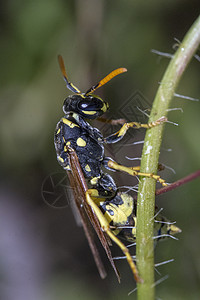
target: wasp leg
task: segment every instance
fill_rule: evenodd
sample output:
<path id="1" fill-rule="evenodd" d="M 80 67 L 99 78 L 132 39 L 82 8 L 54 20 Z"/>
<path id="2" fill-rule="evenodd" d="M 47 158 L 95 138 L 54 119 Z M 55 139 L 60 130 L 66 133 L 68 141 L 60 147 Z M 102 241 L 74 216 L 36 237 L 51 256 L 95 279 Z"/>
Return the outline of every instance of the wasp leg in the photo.
<path id="1" fill-rule="evenodd" d="M 113 159 L 109 157 L 105 157 L 102 162 L 102 165 L 107 169 L 114 172 L 119 169 L 115 169 L 111 163 L 109 162 L 113 161 L 113 163 L 116 163 Z M 140 166 L 134 166 L 136 167 L 131 167 L 132 170 L 136 171 L 140 171 Z M 134 176 L 136 176 L 135 174 Z"/>
<path id="2" fill-rule="evenodd" d="M 129 128 L 133 128 L 137 129 L 142 128 L 146 128 L 146 129 L 155 127 L 167 121 L 167 118 L 165 117 L 161 117 L 161 118 L 153 122 L 145 124 L 143 124 L 136 122 L 132 122 L 123 124 L 123 125 L 120 130 L 113 134 L 105 138 L 104 137 L 104 142 L 108 144 L 109 143 L 115 143 L 121 140 L 124 136 Z"/>
<path id="3" fill-rule="evenodd" d="M 165 169 L 165 166 L 160 163 L 158 165 L 158 171 L 161 171 Z M 140 171 L 140 166 L 136 166 L 131 168 L 133 169 L 131 170 Z"/>
<path id="4" fill-rule="evenodd" d="M 100 209 L 94 202 L 91 197 L 91 195 L 94 193 L 90 190 L 87 190 L 86 193 L 86 198 L 87 202 L 93 210 L 99 221 L 101 226 L 102 230 L 106 232 L 106 233 L 119 247 L 123 252 L 126 257 L 128 263 L 133 273 L 136 282 L 143 282 L 141 278 L 139 276 L 138 271 L 134 262 L 133 261 L 128 249 L 126 247 L 112 232 L 110 228 L 109 222 L 106 219 Z"/>
<path id="5" fill-rule="evenodd" d="M 159 175 L 156 175 L 152 173 L 144 173 L 136 170 L 135 167 L 126 167 L 122 165 L 120 165 L 115 162 L 111 160 L 109 160 L 107 164 L 108 164 L 108 167 L 113 169 L 116 170 L 122 171 L 127 173 L 133 176 L 143 176 L 151 178 L 153 178 L 164 186 L 165 186 L 169 185 L 164 181 L 166 180 L 162 179 Z"/>
<path id="6" fill-rule="evenodd" d="M 134 166 L 136 167 L 132 167 L 132 170 L 136 171 L 140 171 L 140 166 Z"/>

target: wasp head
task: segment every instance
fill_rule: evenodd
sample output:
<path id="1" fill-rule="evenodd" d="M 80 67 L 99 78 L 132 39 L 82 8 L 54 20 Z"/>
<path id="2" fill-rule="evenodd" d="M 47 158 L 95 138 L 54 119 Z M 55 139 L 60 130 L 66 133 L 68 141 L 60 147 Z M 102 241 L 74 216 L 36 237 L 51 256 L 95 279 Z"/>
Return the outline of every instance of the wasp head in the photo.
<path id="1" fill-rule="evenodd" d="M 69 112 L 74 112 L 82 116 L 83 118 L 94 119 L 100 116 L 106 112 L 109 108 L 109 106 L 107 102 L 106 102 L 98 96 L 91 94 L 86 95 L 84 94 L 76 94 L 74 95 L 68 96 L 65 100 L 63 106 L 63 110 L 65 114 Z"/>

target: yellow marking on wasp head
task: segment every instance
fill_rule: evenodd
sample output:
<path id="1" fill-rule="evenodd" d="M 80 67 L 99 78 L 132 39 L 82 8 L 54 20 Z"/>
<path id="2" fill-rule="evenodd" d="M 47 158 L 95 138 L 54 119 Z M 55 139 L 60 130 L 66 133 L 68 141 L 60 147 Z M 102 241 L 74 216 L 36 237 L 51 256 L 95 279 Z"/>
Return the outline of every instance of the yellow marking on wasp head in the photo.
<path id="1" fill-rule="evenodd" d="M 83 139 L 79 137 L 76 142 L 79 147 L 85 147 L 86 145 L 86 141 Z"/>
<path id="2" fill-rule="evenodd" d="M 59 129 L 61 128 L 58 129 L 56 134 L 59 134 L 61 130 Z"/>
<path id="3" fill-rule="evenodd" d="M 96 114 L 96 111 L 81 111 L 85 114 L 88 115 L 92 115 Z"/>

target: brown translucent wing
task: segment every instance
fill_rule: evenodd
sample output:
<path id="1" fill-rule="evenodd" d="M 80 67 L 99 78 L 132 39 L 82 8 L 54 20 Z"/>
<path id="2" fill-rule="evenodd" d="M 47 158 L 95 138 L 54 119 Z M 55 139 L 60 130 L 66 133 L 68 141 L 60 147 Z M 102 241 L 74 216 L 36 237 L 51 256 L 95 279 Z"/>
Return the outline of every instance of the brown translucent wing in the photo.
<path id="1" fill-rule="evenodd" d="M 81 199 L 80 193 L 77 188 L 75 183 L 74 182 L 73 177 L 70 171 L 68 171 L 68 175 L 70 182 L 70 183 L 73 188 L 74 199 L 76 207 L 77 212 L 78 210 L 78 215 L 80 219 L 87 239 L 94 258 L 96 264 L 100 275 L 103 280 L 106 276 L 107 275 L 103 264 L 100 257 L 99 252 L 94 241 L 93 233 L 91 230 L 91 226 L 89 222 L 88 217 L 86 213 L 84 208 L 80 206 Z"/>
<path id="2" fill-rule="evenodd" d="M 68 171 L 69 179 L 71 184 L 74 188 L 74 197 L 76 206 L 80 214 L 84 230 L 96 264 L 100 274 L 101 278 L 105 278 L 106 273 L 97 248 L 94 241 L 93 237 L 93 233 L 91 230 L 91 223 L 99 238 L 101 243 L 104 248 L 110 262 L 114 270 L 119 282 L 120 282 L 120 276 L 118 271 L 113 260 L 109 245 L 109 239 L 107 235 L 102 231 L 100 224 L 97 217 L 94 213 L 91 208 L 86 201 L 85 193 L 88 189 L 85 179 L 80 166 L 78 158 L 75 152 L 72 148 L 68 147 L 68 155 L 70 167 L 71 171 Z"/>

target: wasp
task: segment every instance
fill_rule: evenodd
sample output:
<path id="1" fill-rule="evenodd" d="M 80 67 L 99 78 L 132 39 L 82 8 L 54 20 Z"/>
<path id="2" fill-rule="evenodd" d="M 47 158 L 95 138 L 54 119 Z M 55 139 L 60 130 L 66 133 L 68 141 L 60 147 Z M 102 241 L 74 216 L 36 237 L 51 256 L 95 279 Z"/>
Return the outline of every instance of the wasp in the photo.
<path id="1" fill-rule="evenodd" d="M 109 108 L 109 104 L 98 96 L 92 93 L 116 76 L 127 71 L 125 68 L 119 68 L 113 71 L 84 93 L 81 93 L 79 89 L 69 81 L 62 56 L 58 55 L 58 59 L 60 68 L 68 89 L 75 94 L 67 97 L 64 101 L 63 107 L 64 115 L 58 123 L 56 127 L 54 140 L 58 163 L 67 171 L 74 193 L 74 200 L 78 210 L 88 242 L 101 277 L 104 278 L 106 273 L 90 230 L 90 223 L 92 224 L 104 248 L 119 281 L 120 281 L 119 273 L 116 267 L 110 250 L 111 240 L 118 245 L 123 252 L 133 273 L 134 277 L 137 282 L 142 282 L 132 258 L 127 247 L 120 241 L 119 236 L 129 241 L 135 240 L 136 234 L 136 212 L 134 208 L 134 201 L 131 196 L 117 191 L 117 186 L 112 176 L 103 171 L 103 167 L 109 170 L 117 170 L 122 171 L 134 176 L 139 175 L 153 178 L 165 186 L 165 181 L 157 175 L 149 173 L 143 173 L 139 171 L 138 167 L 133 168 L 122 166 L 109 157 L 105 157 L 104 152 L 104 144 L 112 144 L 121 140 L 124 136 L 129 128 L 151 128 L 159 125 L 167 120 L 163 117 L 153 123 L 143 124 L 136 122 L 124 123 L 120 129 L 116 132 L 107 137 L 103 137 L 102 133 L 96 128 L 89 124 L 86 119 L 90 120 L 100 118 Z M 171 234 L 176 233 L 177 229 L 162 223 L 162 231 Z M 154 230 L 158 233 L 158 229 Z"/>

